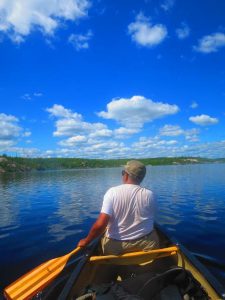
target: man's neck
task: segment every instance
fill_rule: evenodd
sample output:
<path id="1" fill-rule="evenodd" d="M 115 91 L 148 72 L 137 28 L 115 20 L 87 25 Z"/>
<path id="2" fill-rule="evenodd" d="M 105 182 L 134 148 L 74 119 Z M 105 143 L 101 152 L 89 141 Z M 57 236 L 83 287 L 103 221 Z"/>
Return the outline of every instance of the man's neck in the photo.
<path id="1" fill-rule="evenodd" d="M 129 179 L 124 182 L 126 184 L 140 185 L 137 183 L 137 182 L 129 178 Z"/>

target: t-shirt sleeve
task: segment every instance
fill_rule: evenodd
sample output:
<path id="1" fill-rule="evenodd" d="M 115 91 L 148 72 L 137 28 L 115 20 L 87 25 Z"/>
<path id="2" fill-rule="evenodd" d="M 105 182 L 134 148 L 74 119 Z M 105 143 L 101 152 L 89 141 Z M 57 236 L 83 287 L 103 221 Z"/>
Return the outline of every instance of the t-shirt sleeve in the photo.
<path id="1" fill-rule="evenodd" d="M 101 213 L 104 213 L 109 215 L 112 216 L 113 212 L 113 195 L 111 190 L 108 190 L 104 196 L 103 201 L 102 207 L 101 209 Z"/>

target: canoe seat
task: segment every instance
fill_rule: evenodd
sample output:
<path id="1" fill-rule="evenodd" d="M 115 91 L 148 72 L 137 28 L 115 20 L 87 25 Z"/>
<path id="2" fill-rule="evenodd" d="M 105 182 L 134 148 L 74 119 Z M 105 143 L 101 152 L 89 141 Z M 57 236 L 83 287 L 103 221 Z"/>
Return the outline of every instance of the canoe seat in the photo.
<path id="1" fill-rule="evenodd" d="M 166 300 L 170 299 L 177 300 L 182 300 L 184 299 L 181 295 L 177 286 L 175 285 L 169 285 L 163 289 L 159 293 L 155 298 L 154 296 L 154 300 Z"/>
<path id="2" fill-rule="evenodd" d="M 136 264 L 140 265 L 149 263 L 156 259 L 164 257 L 172 256 L 177 254 L 178 250 L 179 250 L 177 246 L 174 246 L 170 247 L 158 249 L 147 251 L 143 251 L 127 253 L 120 255 L 93 256 L 90 257 L 89 261 L 92 263 L 96 264 L 125 265 L 136 265 Z"/>

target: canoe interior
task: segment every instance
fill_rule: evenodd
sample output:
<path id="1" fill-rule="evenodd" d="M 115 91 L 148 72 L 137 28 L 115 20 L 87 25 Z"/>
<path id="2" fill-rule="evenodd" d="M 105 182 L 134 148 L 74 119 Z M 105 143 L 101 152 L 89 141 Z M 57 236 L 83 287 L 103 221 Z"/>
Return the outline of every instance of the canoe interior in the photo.
<path id="1" fill-rule="evenodd" d="M 68 263 L 66 268 L 57 279 L 36 297 L 32 298 L 46 300 L 52 299 L 63 300 L 73 300 L 78 298 L 87 293 L 88 287 L 99 286 L 113 282 L 118 282 L 122 284 L 126 283 L 132 278 L 141 278 L 143 285 L 147 274 L 148 278 L 154 278 L 159 274 L 166 272 L 171 269 L 177 269 L 180 267 L 190 271 L 191 273 L 201 285 L 208 295 L 210 297 L 202 298 L 187 298 L 190 299 L 197 299 L 201 300 L 210 299 L 214 300 L 225 299 L 225 294 L 224 289 L 218 282 L 199 261 L 194 258 L 183 246 L 178 244 L 175 240 L 169 238 L 162 228 L 158 226 L 156 226 L 160 241 L 160 248 L 167 248 L 175 245 L 178 250 L 174 255 L 153 260 L 152 262 L 145 265 L 137 265 L 137 257 L 136 259 L 132 253 L 132 262 L 127 265 L 103 264 L 90 261 L 94 256 L 99 256 L 99 246 L 97 240 L 88 250 L 82 252 L 80 257 L 73 257 Z M 173 295 L 168 298 L 153 298 L 156 299 L 174 299 L 172 300 L 181 299 L 175 296 L 176 291 L 172 291 Z M 147 299 L 154 299 L 147 295 Z M 171 293 L 171 290 L 170 290 L 165 293 Z M 82 298 L 85 299 L 93 299 L 91 298 Z"/>
<path id="2" fill-rule="evenodd" d="M 195 278 L 200 282 L 202 286 L 206 291 L 210 298 L 214 300 L 220 299 L 224 299 L 212 286 L 206 279 L 202 270 L 199 270 L 192 262 L 189 257 L 179 251 L 177 255 L 161 258 L 155 260 L 149 264 L 142 266 L 134 264 L 125 266 L 115 265 L 94 264 L 88 261 L 82 269 L 69 295 L 68 299 L 75 299 L 83 294 L 87 290 L 87 286 L 93 286 L 100 285 L 104 283 L 108 283 L 114 281 L 125 281 L 130 278 L 136 276 L 143 274 L 147 274 L 152 277 L 156 275 L 164 272 L 172 268 L 178 267 L 182 267 L 186 269 L 191 271 Z M 162 231 L 158 229 L 158 234 L 160 238 L 160 248 L 170 247 L 174 244 Z M 98 255 L 98 248 L 96 248 L 92 255 Z"/>

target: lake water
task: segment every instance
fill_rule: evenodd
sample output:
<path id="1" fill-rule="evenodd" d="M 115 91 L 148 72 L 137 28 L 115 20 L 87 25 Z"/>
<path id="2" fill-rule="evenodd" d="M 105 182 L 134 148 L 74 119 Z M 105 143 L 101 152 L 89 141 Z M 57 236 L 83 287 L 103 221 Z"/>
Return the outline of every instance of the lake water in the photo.
<path id="1" fill-rule="evenodd" d="M 0 289 L 7 285 L 26 272 L 48 259 L 66 254 L 76 247 L 77 242 L 86 234 L 98 215 L 104 194 L 108 188 L 121 183 L 121 168 L 72 170 L 40 172 L 20 174 L 1 175 L 0 180 Z M 152 189 L 158 197 L 158 208 L 157 221 L 172 235 L 194 253 L 203 256 L 208 268 L 215 274 L 225 287 L 225 164 L 205 164 L 200 165 L 148 166 L 146 177 L 142 185 Z"/>

